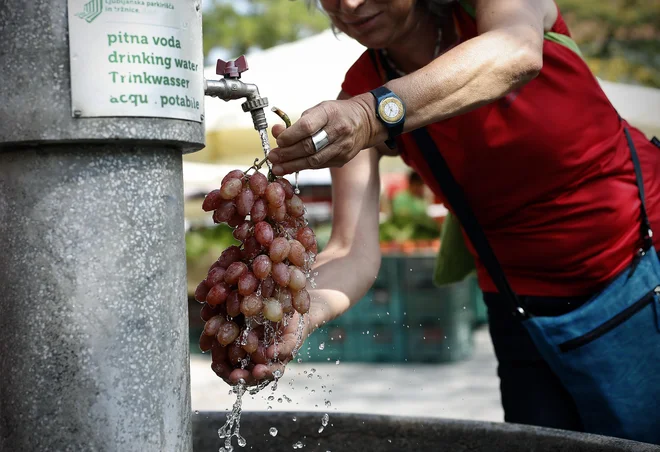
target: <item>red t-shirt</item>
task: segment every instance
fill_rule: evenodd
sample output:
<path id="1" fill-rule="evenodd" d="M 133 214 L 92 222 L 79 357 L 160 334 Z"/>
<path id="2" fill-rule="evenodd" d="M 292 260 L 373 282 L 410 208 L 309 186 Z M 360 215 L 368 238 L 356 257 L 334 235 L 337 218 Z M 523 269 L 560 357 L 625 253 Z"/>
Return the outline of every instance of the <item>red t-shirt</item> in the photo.
<path id="1" fill-rule="evenodd" d="M 519 90 L 471 112 L 430 125 L 427 129 L 463 190 L 514 290 L 521 295 L 572 296 L 593 294 L 627 266 L 640 244 L 640 203 L 633 166 L 623 127 L 628 126 L 640 158 L 650 221 L 660 235 L 660 151 L 639 131 L 621 120 L 582 58 L 566 46 L 546 39 L 543 48 L 543 67 L 538 76 Z M 341 89 L 349 95 L 362 94 L 383 84 L 382 71 L 377 69 L 366 51 L 348 71 Z M 396 140 L 403 160 L 415 169 L 440 199 L 444 199 L 438 185 L 411 136 L 405 133 Z M 463 41 L 477 36 L 476 22 L 458 6 L 454 15 Z M 477 258 L 478 277 L 482 290 L 496 292 L 495 286 Z M 570 36 L 564 21 L 560 15 L 551 31 Z"/>

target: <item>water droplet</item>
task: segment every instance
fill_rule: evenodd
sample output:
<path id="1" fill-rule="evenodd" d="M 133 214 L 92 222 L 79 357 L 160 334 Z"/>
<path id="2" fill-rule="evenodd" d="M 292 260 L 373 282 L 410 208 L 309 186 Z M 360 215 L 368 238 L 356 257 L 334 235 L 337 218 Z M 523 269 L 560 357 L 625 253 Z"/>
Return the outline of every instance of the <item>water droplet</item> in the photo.
<path id="1" fill-rule="evenodd" d="M 335 364 L 338 365 L 340 364 L 340 360 L 336 360 Z"/>
<path id="2" fill-rule="evenodd" d="M 282 403 L 283 401 L 283 400 L 281 397 L 277 399 L 278 403 Z"/>
<path id="3" fill-rule="evenodd" d="M 325 406 L 328 407 L 332 406 L 331 405 L 331 402 L 328 400 L 325 401 Z"/>
<path id="4" fill-rule="evenodd" d="M 387 442 L 392 443 L 392 440 L 390 439 L 387 440 L 389 441 Z"/>
<path id="5" fill-rule="evenodd" d="M 272 426 L 269 430 L 270 435 L 274 437 L 278 434 L 278 432 L 277 428 L 273 427 Z"/>
<path id="6" fill-rule="evenodd" d="M 239 446 L 244 447 L 246 446 L 247 442 L 244 438 L 240 437 L 239 437 L 237 441 Z"/>
<path id="7" fill-rule="evenodd" d="M 324 431 L 324 427 L 323 426 L 319 427 L 318 432 L 318 433 L 322 433 Z"/>
<path id="8" fill-rule="evenodd" d="M 322 341 L 319 345 L 319 350 L 324 350 L 325 346 L 325 343 L 323 342 Z"/>
<path id="9" fill-rule="evenodd" d="M 272 395 L 268 397 L 268 401 L 272 401 L 274 400 L 274 396 Z"/>
<path id="10" fill-rule="evenodd" d="M 279 370 L 275 370 L 273 373 L 275 379 L 277 379 L 281 377 L 282 376 L 282 372 Z"/>
<path id="11" fill-rule="evenodd" d="M 292 419 L 293 422 L 296 422 L 297 421 L 297 417 L 294 416 Z"/>
<path id="12" fill-rule="evenodd" d="M 293 444 L 293 446 L 294 449 L 302 449 L 304 446 L 302 442 L 300 441 L 297 442 Z"/>
<path id="13" fill-rule="evenodd" d="M 298 358 L 297 361 L 298 363 L 302 363 L 302 359 L 300 358 Z"/>
<path id="14" fill-rule="evenodd" d="M 194 413 L 194 414 L 198 415 L 199 414 L 199 410 L 195 410 Z"/>
<path id="15" fill-rule="evenodd" d="M 329 415 L 326 413 L 325 413 L 322 418 L 322 424 L 324 427 L 328 425 L 329 421 Z"/>

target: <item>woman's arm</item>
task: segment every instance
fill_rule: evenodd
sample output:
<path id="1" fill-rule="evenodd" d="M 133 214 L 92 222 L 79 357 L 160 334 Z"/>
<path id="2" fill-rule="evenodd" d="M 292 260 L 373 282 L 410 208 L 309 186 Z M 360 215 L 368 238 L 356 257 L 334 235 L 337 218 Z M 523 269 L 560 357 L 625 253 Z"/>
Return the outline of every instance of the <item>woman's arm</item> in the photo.
<path id="1" fill-rule="evenodd" d="M 398 79 L 392 80 L 385 85 L 405 101 L 408 110 L 404 131 L 410 131 L 470 111 L 500 98 L 529 82 L 538 75 L 543 63 L 543 39 L 547 0 L 475 0 L 479 35 L 453 48 L 419 70 Z M 372 114 L 372 123 L 377 130 L 371 133 L 377 141 L 388 138 L 385 129 Z M 374 98 L 370 94 L 359 96 L 359 100 L 364 103 L 364 108 L 374 111 Z"/>
<path id="2" fill-rule="evenodd" d="M 551 15 L 556 14 L 553 2 L 546 0 L 474 0 L 480 36 L 462 43 L 419 70 L 390 82 L 385 85 L 403 99 L 407 108 L 405 132 L 470 111 L 495 100 L 520 87 L 534 78 L 542 68 L 543 33 Z M 340 166 L 356 156 L 359 151 L 384 142 L 387 138 L 387 130 L 375 116 L 375 100 L 369 92 L 347 100 L 324 102 L 306 112 L 299 121 L 280 135 L 277 141 L 279 148 L 270 153 L 277 174 L 284 174 L 308 168 Z M 318 153 L 314 150 L 310 136 L 322 129 L 328 133 L 330 144 Z"/>

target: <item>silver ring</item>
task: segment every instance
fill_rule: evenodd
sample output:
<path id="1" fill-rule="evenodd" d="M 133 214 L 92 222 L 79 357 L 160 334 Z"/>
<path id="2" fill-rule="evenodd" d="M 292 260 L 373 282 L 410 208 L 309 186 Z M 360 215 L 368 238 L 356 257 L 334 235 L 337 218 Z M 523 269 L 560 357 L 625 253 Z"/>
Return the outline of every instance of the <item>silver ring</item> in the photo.
<path id="1" fill-rule="evenodd" d="M 312 136 L 312 141 L 316 152 L 318 152 L 329 145 L 329 141 L 327 133 L 322 129 Z"/>

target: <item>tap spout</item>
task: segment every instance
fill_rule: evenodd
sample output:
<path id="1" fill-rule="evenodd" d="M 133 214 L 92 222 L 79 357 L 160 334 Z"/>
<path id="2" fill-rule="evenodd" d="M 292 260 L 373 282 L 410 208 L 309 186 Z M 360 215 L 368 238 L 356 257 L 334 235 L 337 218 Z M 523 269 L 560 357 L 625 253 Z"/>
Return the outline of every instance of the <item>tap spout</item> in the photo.
<path id="1" fill-rule="evenodd" d="M 205 93 L 207 96 L 216 97 L 226 101 L 244 98 L 248 100 L 253 100 L 260 97 L 259 90 L 257 86 L 253 84 L 245 83 L 237 79 L 229 78 L 225 78 L 218 80 L 205 80 Z"/>

